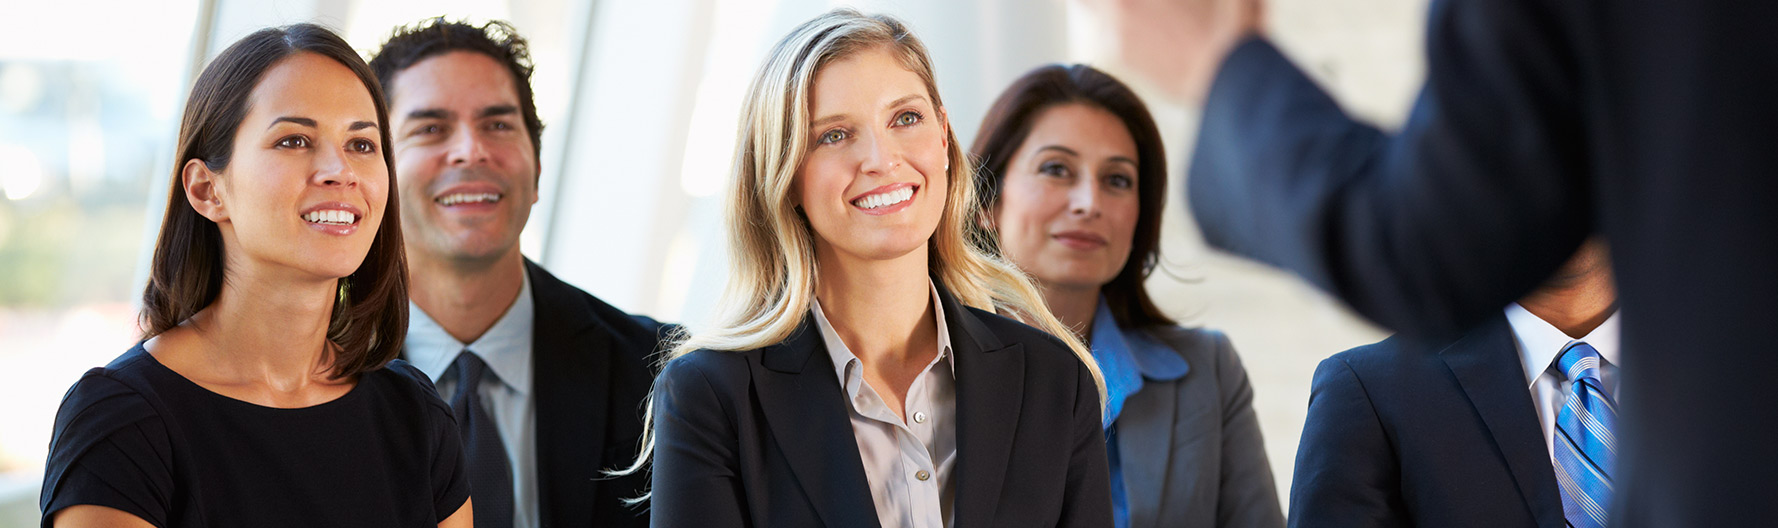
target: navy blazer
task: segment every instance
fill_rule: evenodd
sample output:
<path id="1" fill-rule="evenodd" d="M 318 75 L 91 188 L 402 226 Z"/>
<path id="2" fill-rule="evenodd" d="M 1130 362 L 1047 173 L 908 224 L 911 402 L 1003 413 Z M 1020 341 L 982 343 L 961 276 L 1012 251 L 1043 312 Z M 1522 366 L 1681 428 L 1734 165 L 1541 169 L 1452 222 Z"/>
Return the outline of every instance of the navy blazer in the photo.
<path id="1" fill-rule="evenodd" d="M 602 470 L 628 467 L 637 455 L 643 420 L 642 405 L 652 384 L 653 372 L 649 362 L 664 328 L 649 318 L 630 315 L 561 280 L 527 258 L 524 267 L 531 283 L 534 312 L 532 363 L 535 416 L 535 442 L 541 525 L 546 528 L 641 527 L 649 525 L 647 509 L 625 505 L 622 500 L 639 496 L 645 491 L 646 479 L 640 474 L 610 478 Z"/>
<path id="2" fill-rule="evenodd" d="M 1290 269 L 1346 301 L 1361 314 L 1400 332 L 1450 340 L 1544 282 L 1591 233 L 1608 239 L 1625 319 L 1623 340 L 1624 396 L 1613 522 L 1622 526 L 1748 526 L 1778 518 L 1778 418 L 1770 403 L 1778 400 L 1778 358 L 1770 331 L 1778 314 L 1778 138 L 1778 2 L 1766 0 L 1433 0 L 1428 24 L 1425 85 L 1404 127 L 1393 135 L 1356 121 L 1263 38 L 1248 39 L 1224 58 L 1207 100 L 1189 177 L 1191 205 L 1210 244 Z"/>
<path id="3" fill-rule="evenodd" d="M 699 350 L 672 360 L 659 377 L 654 404 L 655 445 L 652 502 L 654 527 L 872 527 L 880 525 L 849 420 L 845 397 L 812 315 L 788 339 L 780 344 L 744 352 Z M 969 527 L 1112 526 L 1111 499 L 1098 393 L 1089 371 L 1065 345 L 1049 334 L 988 312 L 962 306 L 941 286 L 939 292 L 952 340 L 957 382 L 957 460 L 953 468 L 955 525 Z"/>
<path id="4" fill-rule="evenodd" d="M 1307 420 L 1299 447 L 1290 495 L 1291 527 L 1399 527 L 1422 526 L 1493 528 L 1533 527 L 1560 528 L 1566 525 L 1553 469 L 1510 326 L 1503 316 L 1491 320 L 1452 343 L 1433 343 L 1401 336 L 1343 352 L 1322 362 L 1315 373 Z"/>

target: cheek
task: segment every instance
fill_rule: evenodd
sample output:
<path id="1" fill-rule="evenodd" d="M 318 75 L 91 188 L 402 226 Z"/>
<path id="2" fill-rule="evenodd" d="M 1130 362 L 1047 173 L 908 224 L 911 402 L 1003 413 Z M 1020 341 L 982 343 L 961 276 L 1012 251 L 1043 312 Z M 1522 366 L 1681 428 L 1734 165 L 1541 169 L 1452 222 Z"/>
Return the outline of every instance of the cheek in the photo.
<path id="1" fill-rule="evenodd" d="M 1115 243 L 1121 245 L 1126 253 L 1133 242 L 1134 231 L 1139 218 L 1140 208 L 1140 203 L 1136 196 L 1131 195 L 1126 197 L 1121 197 L 1106 207 L 1106 217 Z"/>
<path id="2" fill-rule="evenodd" d="M 1026 178 L 1009 178 L 1003 189 L 997 221 L 999 229 L 1002 249 L 1015 259 L 1039 251 L 1048 240 L 1048 225 L 1064 208 L 1038 185 Z"/>

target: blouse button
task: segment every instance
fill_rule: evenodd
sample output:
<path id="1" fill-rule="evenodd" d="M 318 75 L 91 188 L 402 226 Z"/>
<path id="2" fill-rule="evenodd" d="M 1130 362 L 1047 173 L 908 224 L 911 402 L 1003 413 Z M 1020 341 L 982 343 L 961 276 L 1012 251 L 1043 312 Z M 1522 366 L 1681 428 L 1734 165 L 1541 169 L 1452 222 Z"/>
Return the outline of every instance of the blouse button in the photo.
<path id="1" fill-rule="evenodd" d="M 924 423 L 927 418 L 926 414 L 923 412 L 916 412 L 913 418 L 916 423 Z"/>
<path id="2" fill-rule="evenodd" d="M 920 481 L 927 481 L 930 477 L 930 473 L 924 470 L 920 470 L 915 473 L 915 478 Z"/>

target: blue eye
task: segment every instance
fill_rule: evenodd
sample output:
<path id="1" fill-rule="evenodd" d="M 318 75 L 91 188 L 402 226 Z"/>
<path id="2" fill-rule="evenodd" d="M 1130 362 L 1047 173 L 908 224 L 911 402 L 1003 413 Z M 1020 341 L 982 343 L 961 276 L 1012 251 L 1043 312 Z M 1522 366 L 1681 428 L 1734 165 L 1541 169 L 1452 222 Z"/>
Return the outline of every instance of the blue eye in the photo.
<path id="1" fill-rule="evenodd" d="M 836 143 L 845 139 L 849 136 L 847 134 L 844 130 L 835 129 L 822 134 L 818 140 L 818 144 L 827 144 Z"/>
<path id="2" fill-rule="evenodd" d="M 916 112 L 912 111 L 907 111 L 897 116 L 893 123 L 896 126 L 906 126 L 918 123 L 922 120 L 923 116 Z"/>

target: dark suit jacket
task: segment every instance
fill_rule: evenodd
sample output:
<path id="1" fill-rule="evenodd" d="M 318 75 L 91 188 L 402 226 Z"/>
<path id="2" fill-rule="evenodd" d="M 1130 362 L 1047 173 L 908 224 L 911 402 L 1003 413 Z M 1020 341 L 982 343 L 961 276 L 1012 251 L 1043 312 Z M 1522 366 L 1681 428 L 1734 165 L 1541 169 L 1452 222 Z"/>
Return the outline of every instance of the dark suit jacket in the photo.
<path id="1" fill-rule="evenodd" d="M 1566 525 L 1553 468 L 1511 329 L 1504 317 L 1496 317 L 1454 342 L 1436 343 L 1400 336 L 1340 353 L 1322 362 L 1315 374 L 1308 416 L 1299 447 L 1291 493 L 1291 527 L 1351 526 L 1358 527 L 1424 526 L 1494 528 L 1531 527 L 1560 528 Z"/>
<path id="2" fill-rule="evenodd" d="M 622 499 L 637 497 L 646 490 L 646 478 L 640 474 L 616 478 L 605 477 L 601 470 L 627 467 L 635 458 L 642 429 L 642 403 L 653 383 L 649 357 L 657 347 L 662 326 L 647 317 L 631 316 L 566 283 L 527 259 L 524 265 L 530 279 L 535 310 L 532 357 L 537 467 L 541 525 L 547 528 L 648 526 L 647 510 L 622 504 Z"/>
<path id="3" fill-rule="evenodd" d="M 1751 0 L 1435 0 L 1429 12 L 1426 84 L 1404 128 L 1392 136 L 1353 120 L 1263 38 L 1247 40 L 1227 56 L 1211 89 L 1191 168 L 1189 199 L 1209 242 L 1290 269 L 1344 299 L 1363 315 L 1403 333 L 1450 339 L 1536 287 L 1594 231 L 1609 239 L 1624 314 L 1624 387 L 1622 445 L 1614 518 L 1629 526 L 1726 526 L 1768 523 L 1778 517 L 1778 416 L 1769 406 L 1778 399 L 1778 357 L 1769 332 L 1778 314 L 1778 139 L 1778 2 Z"/>
<path id="4" fill-rule="evenodd" d="M 671 361 L 660 377 L 654 402 L 655 452 L 652 504 L 654 527 L 671 527 L 848 528 L 879 526 L 841 388 L 815 322 L 810 315 L 792 336 L 780 344 L 745 352 L 699 350 Z M 941 287 L 940 298 L 951 334 L 957 380 L 957 460 L 953 468 L 955 524 L 964 527 L 1111 526 L 1111 500 L 1098 394 L 1089 372 L 1069 349 L 1054 337 L 1014 321 L 960 304 Z"/>
<path id="5" fill-rule="evenodd" d="M 1131 528 L 1175 528 L 1214 527 L 1263 528 L 1284 526 L 1272 471 L 1264 449 L 1259 423 L 1252 407 L 1253 390 L 1241 361 L 1226 335 L 1212 330 L 1166 326 L 1146 330 L 1147 334 L 1177 352 L 1190 368 L 1184 377 L 1169 381 L 1145 380 L 1141 390 L 1127 398 L 1116 425 Z"/>

